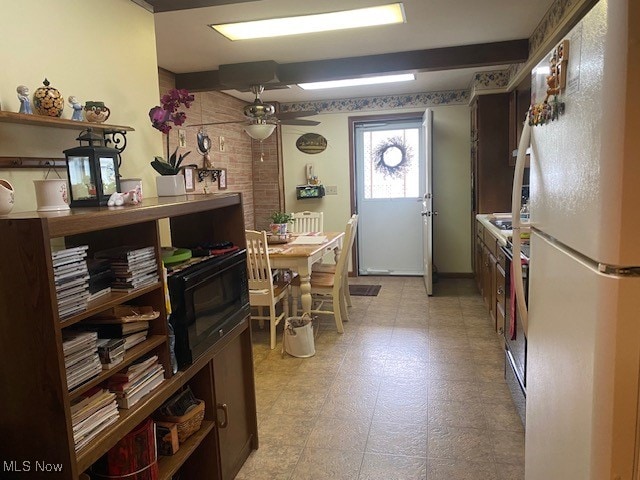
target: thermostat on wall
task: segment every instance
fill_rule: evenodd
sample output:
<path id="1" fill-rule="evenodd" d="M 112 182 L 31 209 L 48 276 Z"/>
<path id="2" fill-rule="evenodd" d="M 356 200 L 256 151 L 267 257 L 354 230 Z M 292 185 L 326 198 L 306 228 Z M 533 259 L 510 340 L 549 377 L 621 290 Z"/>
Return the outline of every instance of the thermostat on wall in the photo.
<path id="1" fill-rule="evenodd" d="M 300 185 L 296 187 L 296 193 L 297 199 L 320 198 L 325 196 L 325 189 L 323 185 Z"/>

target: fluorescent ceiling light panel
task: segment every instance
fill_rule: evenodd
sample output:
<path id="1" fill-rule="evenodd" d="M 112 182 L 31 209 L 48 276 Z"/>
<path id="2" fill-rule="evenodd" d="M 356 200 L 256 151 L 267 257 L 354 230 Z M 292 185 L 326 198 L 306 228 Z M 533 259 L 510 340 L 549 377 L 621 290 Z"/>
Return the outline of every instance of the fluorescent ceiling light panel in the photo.
<path id="1" fill-rule="evenodd" d="M 341 80 L 306 83 L 297 84 L 300 88 L 307 90 L 311 90 L 346 87 L 378 84 L 391 83 L 415 80 L 415 74 L 399 74 L 397 75 L 391 75 L 371 77 L 347 79 Z"/>
<path id="2" fill-rule="evenodd" d="M 405 22 L 404 12 L 402 2 L 379 6 L 343 11 L 299 16 L 214 25 L 209 25 L 214 29 L 231 40 L 238 40 L 273 37 L 318 32 L 401 23 Z"/>

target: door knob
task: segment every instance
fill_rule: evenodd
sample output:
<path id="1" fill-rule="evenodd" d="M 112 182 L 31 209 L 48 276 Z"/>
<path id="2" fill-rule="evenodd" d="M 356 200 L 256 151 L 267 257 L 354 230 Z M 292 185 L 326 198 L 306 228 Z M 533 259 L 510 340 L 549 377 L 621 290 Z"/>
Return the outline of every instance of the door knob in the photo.
<path id="1" fill-rule="evenodd" d="M 436 212 L 435 210 L 433 213 L 433 216 L 437 216 L 438 214 L 437 210 Z"/>

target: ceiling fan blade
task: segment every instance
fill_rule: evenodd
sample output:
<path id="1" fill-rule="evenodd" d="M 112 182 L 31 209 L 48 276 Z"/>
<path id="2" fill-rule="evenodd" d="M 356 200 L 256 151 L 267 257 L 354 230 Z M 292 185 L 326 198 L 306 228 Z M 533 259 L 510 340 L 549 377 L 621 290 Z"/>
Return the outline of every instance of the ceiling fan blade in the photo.
<path id="1" fill-rule="evenodd" d="M 280 123 L 284 125 L 288 125 L 309 126 L 315 126 L 321 124 L 319 123 L 321 122 L 317 121 L 292 118 L 290 119 L 280 120 Z"/>
<path id="2" fill-rule="evenodd" d="M 184 127 L 193 127 L 210 126 L 215 125 L 232 124 L 236 124 L 245 123 L 248 121 L 245 119 L 241 120 L 236 120 L 230 121 L 216 122 L 197 124 L 184 125 L 186 126 Z"/>
<path id="3" fill-rule="evenodd" d="M 277 113 L 276 115 L 280 120 L 312 116 L 317 115 L 318 112 L 314 110 L 309 110 L 311 111 L 296 111 Z"/>

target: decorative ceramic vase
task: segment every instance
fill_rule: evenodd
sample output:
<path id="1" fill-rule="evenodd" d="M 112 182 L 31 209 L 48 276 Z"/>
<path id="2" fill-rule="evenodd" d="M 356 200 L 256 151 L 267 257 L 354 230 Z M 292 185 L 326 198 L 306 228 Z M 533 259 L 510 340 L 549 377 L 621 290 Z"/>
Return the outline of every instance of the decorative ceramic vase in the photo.
<path id="1" fill-rule="evenodd" d="M 14 206 L 14 201 L 15 199 L 13 186 L 6 180 L 0 179 L 0 215 L 4 215 L 10 213 Z"/>
<path id="2" fill-rule="evenodd" d="M 185 195 L 186 193 L 184 175 L 180 174 L 175 175 L 164 175 L 156 177 L 157 195 L 160 196 L 170 196 Z"/>
<path id="3" fill-rule="evenodd" d="M 282 236 L 286 236 L 288 224 L 286 223 L 281 224 L 271 223 L 270 226 L 271 233 L 274 235 Z"/>
<path id="4" fill-rule="evenodd" d="M 34 107 L 37 114 L 45 116 L 60 117 L 64 107 L 64 100 L 60 92 L 56 89 L 49 86 L 50 84 L 46 78 L 43 83 L 45 87 L 40 87 L 35 91 L 33 99 Z"/>
<path id="5" fill-rule="evenodd" d="M 109 118 L 110 114 L 110 109 L 105 106 L 104 102 L 94 101 L 87 101 L 84 107 L 85 113 L 85 117 L 88 122 L 97 123 L 101 123 L 105 121 Z"/>
<path id="6" fill-rule="evenodd" d="M 68 204 L 67 184 L 66 180 L 60 179 L 43 179 L 39 180 L 34 180 L 34 182 L 36 193 L 36 199 L 38 207 L 37 211 L 52 211 L 67 210 L 70 208 Z"/>

